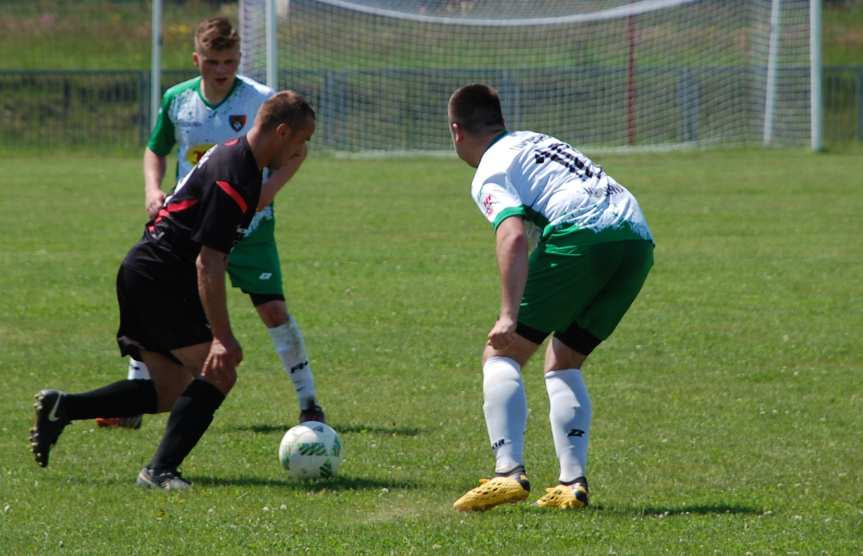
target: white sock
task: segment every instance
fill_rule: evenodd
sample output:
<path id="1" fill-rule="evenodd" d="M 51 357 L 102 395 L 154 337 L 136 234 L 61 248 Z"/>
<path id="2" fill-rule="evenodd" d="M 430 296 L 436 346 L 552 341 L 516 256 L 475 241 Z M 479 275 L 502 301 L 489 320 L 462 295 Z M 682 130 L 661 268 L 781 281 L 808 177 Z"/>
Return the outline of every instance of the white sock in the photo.
<path id="1" fill-rule="evenodd" d="M 291 315 L 287 323 L 268 329 L 276 351 L 286 372 L 294 384 L 298 397 L 300 409 L 305 409 L 308 403 L 315 400 L 316 394 L 315 385 L 310 364 L 306 353 L 303 335 L 294 319 Z"/>
<path id="2" fill-rule="evenodd" d="M 586 467 L 590 424 L 592 413 L 591 401 L 579 369 L 564 369 L 546 373 L 545 378 L 550 404 L 550 412 L 549 416 L 555 448 L 560 464 L 560 482 L 567 483 L 584 476 Z"/>
<path id="3" fill-rule="evenodd" d="M 148 380 L 151 378 L 147 366 L 142 362 L 130 357 L 129 362 L 127 378 L 129 380 Z"/>
<path id="4" fill-rule="evenodd" d="M 483 408 L 489 437 L 496 460 L 495 472 L 505 473 L 519 466 L 523 466 L 524 437 L 527 421 L 527 405 L 525 391 L 520 373 L 520 366 L 515 360 L 505 357 L 489 357 L 483 367 L 483 385 L 484 403 Z"/>

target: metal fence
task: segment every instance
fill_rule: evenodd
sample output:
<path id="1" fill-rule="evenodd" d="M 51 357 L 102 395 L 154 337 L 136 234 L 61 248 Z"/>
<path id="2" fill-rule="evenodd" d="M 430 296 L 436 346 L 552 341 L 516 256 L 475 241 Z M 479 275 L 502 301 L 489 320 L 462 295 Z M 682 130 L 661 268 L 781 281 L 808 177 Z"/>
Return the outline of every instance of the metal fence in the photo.
<path id="1" fill-rule="evenodd" d="M 0 149 L 7 151 L 17 148 L 35 149 L 84 148 L 137 149 L 145 144 L 150 131 L 149 74 L 147 70 L 108 71 L 104 70 L 81 71 L 67 70 L 0 70 Z M 825 68 L 824 90 L 825 106 L 825 141 L 829 146 L 863 140 L 863 65 L 850 66 L 829 66 Z M 319 98 L 314 98 L 321 123 L 330 127 L 336 116 L 345 117 L 338 95 L 328 99 L 318 94 Z M 166 84 L 174 84 L 195 75 L 193 71 L 164 71 L 161 81 Z M 319 81 L 327 82 L 326 72 L 320 72 Z"/>

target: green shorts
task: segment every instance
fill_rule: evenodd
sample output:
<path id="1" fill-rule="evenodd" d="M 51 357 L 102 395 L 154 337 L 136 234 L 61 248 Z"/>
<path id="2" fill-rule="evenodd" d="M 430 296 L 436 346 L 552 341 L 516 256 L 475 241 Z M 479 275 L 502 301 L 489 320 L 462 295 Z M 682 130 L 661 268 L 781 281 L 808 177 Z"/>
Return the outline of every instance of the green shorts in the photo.
<path id="1" fill-rule="evenodd" d="M 227 271 L 233 287 L 241 289 L 245 293 L 271 296 L 283 296 L 282 276 L 279 257 L 275 239 L 275 222 L 272 216 L 272 207 L 268 207 L 256 215 L 257 221 L 253 220 L 254 227 L 250 226 L 251 232 L 236 245 L 229 255 Z"/>
<path id="2" fill-rule="evenodd" d="M 573 232 L 553 232 L 539 244 L 530 257 L 528 279 L 519 310 L 519 334 L 538 344 L 552 332 L 567 345 L 586 355 L 600 342 L 610 336 L 638 294 L 653 264 L 653 241 L 632 239 L 622 241 L 596 242 L 596 234 L 588 231 Z M 584 241 L 586 234 L 592 234 L 590 241 Z"/>

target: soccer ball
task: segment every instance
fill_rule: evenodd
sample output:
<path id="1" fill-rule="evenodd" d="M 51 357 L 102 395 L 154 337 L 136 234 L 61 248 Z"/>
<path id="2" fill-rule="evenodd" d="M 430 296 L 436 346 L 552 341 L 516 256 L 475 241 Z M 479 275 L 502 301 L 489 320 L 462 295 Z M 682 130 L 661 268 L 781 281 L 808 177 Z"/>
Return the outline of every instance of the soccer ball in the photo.
<path id="1" fill-rule="evenodd" d="M 335 430 L 323 423 L 312 421 L 307 421 L 288 430 L 282 438 L 279 448 L 279 458 L 282 465 L 292 477 L 299 479 L 331 478 L 337 474 L 342 460 L 342 449 L 340 439 Z"/>

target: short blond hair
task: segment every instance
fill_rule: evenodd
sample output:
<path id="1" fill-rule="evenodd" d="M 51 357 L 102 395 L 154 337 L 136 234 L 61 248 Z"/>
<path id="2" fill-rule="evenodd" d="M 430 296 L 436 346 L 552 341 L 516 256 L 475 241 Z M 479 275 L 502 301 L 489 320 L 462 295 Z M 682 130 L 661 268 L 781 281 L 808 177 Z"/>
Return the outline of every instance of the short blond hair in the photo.
<path id="1" fill-rule="evenodd" d="M 272 129 L 283 123 L 294 129 L 301 128 L 308 124 L 310 120 L 314 120 L 316 116 L 314 111 L 307 101 L 299 94 L 291 90 L 285 90 L 277 93 L 261 106 L 256 117 L 256 124 L 264 131 Z"/>
<path id="2" fill-rule="evenodd" d="M 200 53 L 209 50 L 223 51 L 238 47 L 240 43 L 240 37 L 228 18 L 219 16 L 206 19 L 199 24 L 195 36 L 195 50 Z"/>

